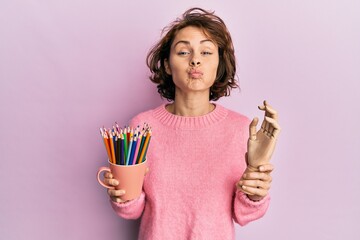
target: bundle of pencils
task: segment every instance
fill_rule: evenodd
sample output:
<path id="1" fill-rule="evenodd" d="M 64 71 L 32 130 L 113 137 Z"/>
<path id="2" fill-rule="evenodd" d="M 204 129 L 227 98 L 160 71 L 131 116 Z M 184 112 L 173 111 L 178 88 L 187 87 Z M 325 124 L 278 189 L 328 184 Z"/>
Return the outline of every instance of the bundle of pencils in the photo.
<path id="1" fill-rule="evenodd" d="M 100 133 L 103 139 L 104 143 L 108 156 L 110 162 L 114 164 L 123 165 L 132 165 L 141 163 L 145 160 L 151 137 L 151 129 L 149 125 L 144 123 L 142 130 L 139 125 L 135 128 L 128 126 L 121 129 L 116 122 L 112 129 L 100 128 Z"/>

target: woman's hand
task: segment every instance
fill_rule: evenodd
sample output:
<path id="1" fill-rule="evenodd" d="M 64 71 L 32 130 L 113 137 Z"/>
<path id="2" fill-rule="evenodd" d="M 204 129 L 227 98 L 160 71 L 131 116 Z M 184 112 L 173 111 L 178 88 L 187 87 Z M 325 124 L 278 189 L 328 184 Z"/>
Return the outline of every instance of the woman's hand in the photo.
<path id="1" fill-rule="evenodd" d="M 254 118 L 250 124 L 249 129 L 250 135 L 248 141 L 247 148 L 247 163 L 249 167 L 256 169 L 261 165 L 268 164 L 273 153 L 275 148 L 277 138 L 280 132 L 280 127 L 277 121 L 278 119 L 278 115 L 276 111 L 264 100 L 264 105 L 259 107 L 259 109 L 265 111 L 265 115 L 260 129 L 256 132 L 256 127 L 258 123 L 258 118 Z"/>
<path id="2" fill-rule="evenodd" d="M 271 186 L 272 179 L 270 173 L 274 170 L 273 165 L 269 164 L 264 164 L 266 165 L 262 165 L 257 169 L 259 170 L 255 170 L 252 168 L 247 168 L 242 176 L 240 180 L 237 184 L 237 189 L 241 191 L 246 194 L 250 199 L 254 201 L 258 201 L 262 199 L 267 195 L 269 190 Z"/>
<path id="3" fill-rule="evenodd" d="M 125 194 L 125 190 L 117 190 L 114 188 L 119 184 L 118 180 L 114 179 L 112 174 L 108 172 L 107 171 L 104 175 L 104 183 L 108 185 L 115 187 L 111 189 L 106 190 L 108 191 L 107 192 L 113 202 L 122 203 L 127 202 L 123 200 L 122 201 L 121 196 Z"/>

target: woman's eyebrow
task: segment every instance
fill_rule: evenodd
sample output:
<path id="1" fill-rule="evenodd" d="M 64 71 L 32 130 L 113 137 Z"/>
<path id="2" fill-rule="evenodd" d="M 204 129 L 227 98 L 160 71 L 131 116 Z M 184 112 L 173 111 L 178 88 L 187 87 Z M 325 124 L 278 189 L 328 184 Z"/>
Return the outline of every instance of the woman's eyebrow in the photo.
<path id="1" fill-rule="evenodd" d="M 175 48 L 178 44 L 182 43 L 186 45 L 190 45 L 190 42 L 185 40 L 179 40 L 174 46 Z M 212 40 L 208 39 L 203 39 L 205 40 L 201 40 L 200 43 L 201 44 L 205 42 L 210 42 L 214 44 Z"/>

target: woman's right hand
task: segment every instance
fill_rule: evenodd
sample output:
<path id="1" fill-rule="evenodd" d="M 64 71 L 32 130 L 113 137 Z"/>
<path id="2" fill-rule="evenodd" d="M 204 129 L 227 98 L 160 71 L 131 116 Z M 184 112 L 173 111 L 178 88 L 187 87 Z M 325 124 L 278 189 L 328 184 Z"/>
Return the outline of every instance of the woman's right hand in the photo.
<path id="1" fill-rule="evenodd" d="M 125 190 L 116 190 L 115 187 L 119 184 L 118 180 L 113 178 L 113 176 L 110 172 L 106 172 L 104 175 L 104 183 L 108 185 L 112 186 L 115 188 L 108 189 L 107 192 L 113 202 L 122 203 L 126 202 L 126 201 L 121 199 L 121 196 L 125 194 Z"/>

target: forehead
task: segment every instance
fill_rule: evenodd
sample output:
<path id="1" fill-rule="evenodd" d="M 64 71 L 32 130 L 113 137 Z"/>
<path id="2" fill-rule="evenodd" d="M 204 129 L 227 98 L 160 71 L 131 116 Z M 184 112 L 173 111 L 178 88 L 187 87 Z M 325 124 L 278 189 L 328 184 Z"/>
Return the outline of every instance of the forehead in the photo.
<path id="1" fill-rule="evenodd" d="M 216 45 L 216 43 L 211 39 L 210 35 L 206 32 L 204 32 L 204 30 L 197 27 L 192 26 L 188 26 L 178 31 L 179 32 L 175 35 L 172 46 L 173 45 L 180 41 L 186 41 L 192 43 L 192 42 L 196 43 L 200 42 L 204 40 L 209 40 L 211 41 L 206 41 L 207 43 L 211 43 L 211 42 Z"/>

